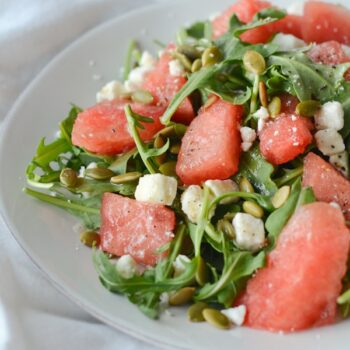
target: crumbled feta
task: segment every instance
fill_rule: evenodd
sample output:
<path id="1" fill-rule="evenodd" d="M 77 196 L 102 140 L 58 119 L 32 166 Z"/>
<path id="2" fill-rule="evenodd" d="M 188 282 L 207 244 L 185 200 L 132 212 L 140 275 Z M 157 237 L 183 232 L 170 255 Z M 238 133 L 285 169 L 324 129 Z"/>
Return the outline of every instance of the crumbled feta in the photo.
<path id="1" fill-rule="evenodd" d="M 349 174 L 349 157 L 347 152 L 345 151 L 337 154 L 335 154 L 330 156 L 329 160 L 332 165 L 337 169 L 345 176 L 347 177 Z"/>
<path id="2" fill-rule="evenodd" d="M 211 191 L 215 196 L 215 197 L 219 197 L 227 193 L 231 192 L 235 192 L 239 191 L 238 185 L 232 180 L 230 179 L 226 179 L 228 180 L 209 180 L 205 181 L 205 184 Z M 227 204 L 235 202 L 240 199 L 236 197 L 229 197 L 231 198 L 226 198 L 220 201 L 221 204 Z"/>
<path id="3" fill-rule="evenodd" d="M 296 2 L 289 5 L 286 10 L 289 15 L 303 16 L 304 12 L 304 2 Z"/>
<path id="4" fill-rule="evenodd" d="M 196 185 L 190 185 L 183 193 L 181 196 L 181 203 L 183 212 L 185 213 L 190 221 L 197 224 L 200 213 L 201 213 L 203 197 L 203 190 L 200 186 Z"/>
<path id="5" fill-rule="evenodd" d="M 96 101 L 99 103 L 106 100 L 110 101 L 118 97 L 124 93 L 125 91 L 124 87 L 122 83 L 118 81 L 112 81 L 103 86 L 102 88 L 96 95 Z"/>
<path id="6" fill-rule="evenodd" d="M 266 122 L 269 118 L 270 117 L 267 108 L 263 107 L 260 107 L 253 115 L 254 117 L 258 119 L 258 131 L 260 132 L 264 127 Z"/>
<path id="7" fill-rule="evenodd" d="M 138 184 L 136 188 L 135 195 L 136 200 L 143 202 L 155 203 L 171 206 L 176 196 L 177 190 L 177 180 L 173 177 L 167 176 L 160 174 L 148 174 L 140 178 Z"/>
<path id="8" fill-rule="evenodd" d="M 345 45 L 341 45 L 343 50 L 347 57 L 348 56 L 349 58 L 350 54 L 350 46 Z"/>
<path id="9" fill-rule="evenodd" d="M 249 127 L 241 127 L 240 130 L 241 137 L 243 142 L 254 142 L 256 139 L 256 131 L 253 129 Z"/>
<path id="10" fill-rule="evenodd" d="M 341 135 L 334 129 L 325 129 L 317 132 L 315 135 L 316 144 L 320 151 L 325 155 L 326 155 L 330 156 L 344 151 L 345 147 L 343 139 Z"/>
<path id="11" fill-rule="evenodd" d="M 139 66 L 131 70 L 127 79 L 124 84 L 125 90 L 128 92 L 132 92 L 141 88 L 144 81 L 145 77 L 152 69 L 153 68 L 143 66 Z"/>
<path id="12" fill-rule="evenodd" d="M 237 326 L 241 326 L 244 322 L 246 314 L 246 307 L 245 305 L 241 305 L 239 306 L 227 309 L 221 310 L 221 313 L 225 315 L 233 324 Z"/>
<path id="13" fill-rule="evenodd" d="M 84 178 L 85 176 L 85 170 L 86 170 L 85 166 L 81 166 L 78 172 L 78 177 L 80 178 Z"/>
<path id="14" fill-rule="evenodd" d="M 174 59 L 170 61 L 169 60 L 168 66 L 169 64 L 169 72 L 171 76 L 177 77 L 182 76 L 185 74 L 185 70 L 183 66 L 179 60 L 178 59 Z"/>
<path id="15" fill-rule="evenodd" d="M 249 151 L 250 147 L 251 148 L 253 144 L 252 142 L 242 142 L 241 144 L 241 148 L 243 152 L 245 152 Z"/>
<path id="16" fill-rule="evenodd" d="M 133 277 L 137 274 L 138 270 L 138 265 L 134 259 L 129 255 L 123 255 L 117 260 L 116 265 L 116 269 L 117 271 L 123 278 L 128 279 Z"/>
<path id="17" fill-rule="evenodd" d="M 263 220 L 246 213 L 237 213 L 234 218 L 232 222 L 233 226 L 235 230 L 235 241 L 238 247 L 242 249 L 252 251 L 256 251 L 260 249 L 264 245 L 265 239 L 265 233 L 264 224 Z"/>
<path id="18" fill-rule="evenodd" d="M 178 255 L 173 263 L 174 273 L 174 277 L 181 275 L 186 269 L 186 264 L 190 263 L 192 261 L 185 255 L 180 255 L 182 254 Z"/>
<path id="19" fill-rule="evenodd" d="M 169 305 L 169 300 L 170 294 L 168 292 L 164 292 L 160 294 L 159 299 L 161 306 L 164 306 L 165 307 Z"/>
<path id="20" fill-rule="evenodd" d="M 316 128 L 319 130 L 326 129 L 330 129 L 341 130 L 344 125 L 344 111 L 342 105 L 337 101 L 332 101 L 326 103 L 322 105 L 320 109 L 316 112 L 315 117 Z"/>
<path id="21" fill-rule="evenodd" d="M 300 48 L 306 46 L 306 43 L 302 40 L 290 34 L 286 34 L 278 33 L 278 35 L 277 33 L 272 41 L 272 43 L 277 45 L 279 46 L 279 50 L 284 51 L 288 51 Z"/>
<path id="22" fill-rule="evenodd" d="M 336 202 L 332 201 L 334 202 L 330 202 L 329 205 L 337 209 L 341 210 L 341 209 L 340 205 Z"/>
<path id="23" fill-rule="evenodd" d="M 88 169 L 93 169 L 98 167 L 97 163 L 96 162 L 92 162 L 85 168 Z"/>
<path id="24" fill-rule="evenodd" d="M 156 64 L 156 60 L 148 51 L 144 51 L 141 56 L 140 61 L 140 66 L 144 67 L 148 67 L 153 68 Z"/>
<path id="25" fill-rule="evenodd" d="M 222 14 L 219 12 L 214 12 L 216 13 L 212 13 L 209 17 L 209 20 L 212 21 L 213 21 Z"/>

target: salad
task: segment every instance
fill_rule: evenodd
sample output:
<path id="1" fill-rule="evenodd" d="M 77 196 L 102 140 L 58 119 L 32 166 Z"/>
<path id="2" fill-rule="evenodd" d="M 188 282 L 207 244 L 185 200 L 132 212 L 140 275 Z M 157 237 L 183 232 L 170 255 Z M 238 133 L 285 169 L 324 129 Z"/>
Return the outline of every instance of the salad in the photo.
<path id="1" fill-rule="evenodd" d="M 24 193 L 78 216 L 84 227 L 80 235 L 81 242 L 92 249 L 93 262 L 102 285 L 113 293 L 124 295 L 148 317 L 156 319 L 168 307 L 188 305 L 188 319 L 193 322 L 205 322 L 222 329 L 243 325 L 279 332 L 291 332 L 333 323 L 338 313 L 347 318 L 350 312 L 350 280 L 349 255 L 350 193 L 349 170 L 350 130 L 350 11 L 340 6 L 314 1 L 292 6 L 286 11 L 260 0 L 239 0 L 229 8 L 210 19 L 179 29 L 174 43 L 157 43 L 161 48 L 157 55 L 141 50 L 137 42 L 132 40 L 127 51 L 122 81 L 113 80 L 101 88 L 96 97 L 97 103 L 89 108 L 73 105 L 67 117 L 61 122 L 57 138 L 49 143 L 42 139 L 26 171 L 28 185 Z"/>

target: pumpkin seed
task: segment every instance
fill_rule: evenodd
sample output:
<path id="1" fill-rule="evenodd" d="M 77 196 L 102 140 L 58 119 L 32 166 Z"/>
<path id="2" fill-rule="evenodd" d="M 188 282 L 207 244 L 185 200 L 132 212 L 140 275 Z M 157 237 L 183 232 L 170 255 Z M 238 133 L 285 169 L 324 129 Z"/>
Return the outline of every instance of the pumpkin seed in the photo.
<path id="1" fill-rule="evenodd" d="M 157 135 L 154 141 L 154 147 L 157 148 L 161 148 L 165 143 L 164 139 L 161 135 Z M 159 165 L 165 162 L 166 160 L 166 153 L 164 153 L 160 155 L 155 157 L 155 159 Z"/>
<path id="2" fill-rule="evenodd" d="M 181 254 L 187 255 L 188 256 L 192 254 L 194 249 L 193 243 L 189 235 L 186 235 L 183 240 L 181 248 Z"/>
<path id="3" fill-rule="evenodd" d="M 180 61 L 180 62 L 186 70 L 191 71 L 192 65 L 192 63 L 190 59 L 183 54 L 180 53 L 175 51 L 174 53 L 173 51 L 173 56 Z"/>
<path id="4" fill-rule="evenodd" d="M 231 222 L 234 218 L 236 215 L 236 213 L 234 212 L 229 212 L 224 215 L 224 219 L 225 219 Z"/>
<path id="5" fill-rule="evenodd" d="M 281 113 L 281 109 L 282 105 L 281 100 L 278 96 L 274 96 L 268 106 L 268 110 L 271 117 L 274 118 L 280 114 Z"/>
<path id="6" fill-rule="evenodd" d="M 268 101 L 266 87 L 265 83 L 262 81 L 260 81 L 259 84 L 259 97 L 261 105 L 266 108 L 268 107 Z"/>
<path id="7" fill-rule="evenodd" d="M 276 209 L 281 207 L 287 200 L 290 194 L 290 186 L 289 186 L 285 185 L 287 186 L 282 186 L 274 195 L 271 200 L 272 205 L 276 208 Z"/>
<path id="8" fill-rule="evenodd" d="M 170 153 L 175 154 L 179 154 L 180 149 L 181 145 L 179 144 L 175 144 L 171 146 L 170 149 Z"/>
<path id="9" fill-rule="evenodd" d="M 63 168 L 60 174 L 60 181 L 63 186 L 72 188 L 76 186 L 78 181 L 78 176 L 75 170 L 74 170 L 70 168 Z"/>
<path id="10" fill-rule="evenodd" d="M 262 218 L 264 215 L 264 210 L 256 203 L 252 201 L 245 201 L 242 206 L 244 212 L 253 216 L 257 218 Z"/>
<path id="11" fill-rule="evenodd" d="M 182 46 L 178 46 L 177 51 L 182 54 L 186 56 L 191 60 L 193 60 L 197 59 L 201 57 L 201 52 L 194 47 L 189 45 L 180 45 Z"/>
<path id="12" fill-rule="evenodd" d="M 246 70 L 251 73 L 259 75 L 263 73 L 265 71 L 266 67 L 266 63 L 264 58 L 261 54 L 256 51 L 252 50 L 247 50 L 243 57 L 243 63 Z"/>
<path id="13" fill-rule="evenodd" d="M 181 137 L 185 135 L 183 134 L 185 134 L 187 130 L 187 126 L 182 124 L 175 124 L 174 127 L 175 132 L 176 136 Z"/>
<path id="14" fill-rule="evenodd" d="M 115 176 L 113 176 L 110 180 L 111 183 L 116 184 L 121 184 L 129 182 L 135 181 L 141 177 L 142 175 L 142 173 L 138 172 L 129 172 L 127 173 Z"/>
<path id="15" fill-rule="evenodd" d="M 218 310 L 209 308 L 207 308 L 202 311 L 203 318 L 210 324 L 218 328 L 223 329 L 228 329 L 230 326 L 230 322 L 228 318 Z"/>
<path id="16" fill-rule="evenodd" d="M 164 163 L 159 167 L 159 171 L 164 175 L 169 176 L 176 176 L 176 161 L 169 161 Z"/>
<path id="17" fill-rule="evenodd" d="M 171 125 L 171 126 L 166 127 L 160 130 L 156 135 L 156 137 L 159 136 L 168 137 L 173 136 L 173 135 L 175 131 L 175 125 Z"/>
<path id="18" fill-rule="evenodd" d="M 179 290 L 174 293 L 170 294 L 169 299 L 169 304 L 173 306 L 176 306 L 185 304 L 191 301 L 195 292 L 196 289 L 193 287 L 185 287 Z"/>
<path id="19" fill-rule="evenodd" d="M 89 247 L 98 246 L 100 243 L 100 236 L 97 232 L 93 231 L 85 231 L 80 234 L 80 242 Z"/>
<path id="20" fill-rule="evenodd" d="M 232 225 L 229 221 L 225 219 L 222 219 L 218 221 L 217 228 L 225 234 L 228 238 L 233 239 L 235 238 L 235 231 Z"/>
<path id="21" fill-rule="evenodd" d="M 222 55 L 218 47 L 214 46 L 213 46 L 204 50 L 201 60 L 202 60 L 202 66 L 205 67 L 211 66 L 219 62 L 222 57 Z"/>
<path id="22" fill-rule="evenodd" d="M 149 91 L 145 90 L 137 90 L 131 94 L 131 97 L 132 101 L 144 104 L 150 104 L 152 103 L 154 99 L 152 94 Z"/>
<path id="23" fill-rule="evenodd" d="M 193 63 L 191 67 L 191 71 L 192 73 L 196 72 L 200 70 L 202 66 L 202 60 L 198 58 L 199 59 L 196 59 Z"/>
<path id="24" fill-rule="evenodd" d="M 207 282 L 208 277 L 208 273 L 206 264 L 203 258 L 201 257 L 199 257 L 199 261 L 197 271 L 195 277 L 196 280 L 199 285 L 202 286 Z"/>
<path id="25" fill-rule="evenodd" d="M 197 302 L 190 306 L 188 310 L 187 311 L 188 319 L 192 322 L 204 322 L 205 320 L 203 316 L 202 311 L 208 307 L 208 306 L 206 303 L 202 302 Z"/>
<path id="26" fill-rule="evenodd" d="M 246 177 L 242 177 L 239 184 L 239 187 L 242 192 L 253 193 L 255 192 L 253 187 L 252 185 Z"/>
<path id="27" fill-rule="evenodd" d="M 317 111 L 320 107 L 320 103 L 319 101 L 311 100 L 307 100 L 300 102 L 296 107 L 296 111 L 295 109 L 296 114 L 307 117 L 311 117 L 314 116 Z"/>
<path id="28" fill-rule="evenodd" d="M 96 180 L 107 180 L 111 178 L 114 174 L 114 172 L 107 168 L 94 168 L 90 169 L 86 169 L 85 174 L 86 176 Z"/>

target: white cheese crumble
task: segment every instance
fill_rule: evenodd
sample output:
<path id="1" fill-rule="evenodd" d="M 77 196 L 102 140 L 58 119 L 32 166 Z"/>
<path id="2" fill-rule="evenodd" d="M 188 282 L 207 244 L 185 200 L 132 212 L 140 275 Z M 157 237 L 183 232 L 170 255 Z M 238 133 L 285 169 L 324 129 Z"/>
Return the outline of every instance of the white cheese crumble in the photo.
<path id="1" fill-rule="evenodd" d="M 288 51 L 304 47 L 306 44 L 304 41 L 290 34 L 286 34 L 278 33 L 278 35 L 277 33 L 272 41 L 272 43 L 278 45 L 281 52 L 282 51 Z"/>
<path id="2" fill-rule="evenodd" d="M 140 66 L 144 67 L 148 67 L 153 68 L 156 64 L 156 60 L 148 51 L 144 51 L 141 56 L 140 61 Z"/>
<path id="3" fill-rule="evenodd" d="M 252 146 L 254 141 L 255 141 L 257 136 L 255 130 L 249 127 L 241 127 L 240 130 L 242 141 L 241 147 L 244 152 L 248 151 Z"/>
<path id="4" fill-rule="evenodd" d="M 215 197 L 219 197 L 227 193 L 231 192 L 235 192 L 239 191 L 238 185 L 232 180 L 230 179 L 226 179 L 228 180 L 209 180 L 205 181 L 205 185 L 208 187 Z M 220 201 L 221 204 L 227 204 L 235 202 L 240 199 L 236 197 L 229 197 L 231 198 L 226 198 Z"/>
<path id="5" fill-rule="evenodd" d="M 174 277 L 176 277 L 182 274 L 186 269 L 186 264 L 190 263 L 192 261 L 185 255 L 179 254 L 181 255 L 178 255 L 173 263 L 174 273 Z"/>
<path id="6" fill-rule="evenodd" d="M 344 111 L 342 105 L 337 101 L 332 101 L 326 103 L 322 105 L 320 109 L 316 112 L 315 117 L 316 128 L 319 130 L 326 129 L 334 129 L 338 131 L 342 129 L 344 125 Z"/>
<path id="7" fill-rule="evenodd" d="M 264 127 L 266 122 L 269 118 L 270 116 L 268 111 L 267 108 L 263 107 L 260 107 L 253 115 L 254 117 L 258 119 L 258 131 L 260 132 Z"/>
<path id="8" fill-rule="evenodd" d="M 263 220 L 246 213 L 237 213 L 234 218 L 232 222 L 233 226 L 235 230 L 235 241 L 238 247 L 245 250 L 254 251 L 252 252 L 259 250 L 264 245 L 265 239 L 265 233 L 264 224 Z"/>
<path id="9" fill-rule="evenodd" d="M 303 16 L 304 12 L 304 2 L 296 2 L 289 5 L 286 10 L 289 15 Z"/>
<path id="10" fill-rule="evenodd" d="M 177 194 L 177 180 L 173 177 L 167 176 L 160 174 L 148 174 L 140 178 L 135 193 L 135 197 L 138 201 L 167 205 L 171 206 Z"/>
<path id="11" fill-rule="evenodd" d="M 203 190 L 200 186 L 196 185 L 190 185 L 183 193 L 181 196 L 181 203 L 183 212 L 185 213 L 190 221 L 197 224 L 200 213 L 201 213 L 203 197 Z"/>
<path id="12" fill-rule="evenodd" d="M 169 62 L 168 64 L 169 68 L 169 72 L 171 76 L 177 77 L 182 76 L 185 74 L 185 70 L 183 66 L 179 60 L 178 59 L 174 59 L 170 61 Z"/>
<path id="13" fill-rule="evenodd" d="M 138 265 L 131 255 L 122 255 L 117 261 L 115 266 L 117 271 L 123 278 L 128 279 L 133 277 L 137 274 L 138 270 Z"/>
<path id="14" fill-rule="evenodd" d="M 348 177 L 349 173 L 349 160 L 348 153 L 345 151 L 330 156 L 329 161 L 333 166 L 345 176 Z"/>
<path id="15" fill-rule="evenodd" d="M 96 93 L 96 99 L 97 103 L 99 103 L 106 100 L 110 101 L 115 99 L 122 95 L 125 91 L 123 84 L 118 81 L 115 81 L 115 80 L 108 83 L 102 87 L 100 91 Z"/>
<path id="16" fill-rule="evenodd" d="M 225 315 L 234 325 L 239 326 L 243 325 L 245 319 L 246 313 L 246 307 L 245 305 L 241 305 L 239 306 L 227 309 L 221 310 L 221 313 Z"/>
<path id="17" fill-rule="evenodd" d="M 345 147 L 343 139 L 341 135 L 334 129 L 323 129 L 325 130 L 320 130 L 315 134 L 315 138 L 318 149 L 325 155 L 330 156 L 344 151 Z"/>

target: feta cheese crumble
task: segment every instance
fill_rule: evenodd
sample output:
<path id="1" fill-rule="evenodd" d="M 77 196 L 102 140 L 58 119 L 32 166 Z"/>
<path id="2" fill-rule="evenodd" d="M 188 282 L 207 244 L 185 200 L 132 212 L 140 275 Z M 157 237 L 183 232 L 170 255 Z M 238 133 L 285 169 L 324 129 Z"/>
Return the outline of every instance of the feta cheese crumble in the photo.
<path id="1" fill-rule="evenodd" d="M 290 34 L 286 34 L 278 33 L 278 35 L 277 33 L 272 41 L 272 43 L 278 45 L 281 52 L 282 51 L 288 51 L 304 47 L 306 44 L 304 41 Z"/>
<path id="2" fill-rule="evenodd" d="M 260 107 L 253 115 L 254 117 L 258 119 L 258 131 L 260 132 L 263 128 L 264 127 L 266 122 L 269 118 L 270 116 L 268 111 L 267 108 L 263 107 Z"/>
<path id="3" fill-rule="evenodd" d="M 221 310 L 221 313 L 225 315 L 234 325 L 239 326 L 243 325 L 245 319 L 246 313 L 246 307 L 245 305 L 241 305 L 239 306 L 227 309 Z"/>
<path id="4" fill-rule="evenodd" d="M 181 196 L 181 204 L 183 212 L 185 213 L 190 221 L 197 224 L 200 213 L 201 213 L 203 197 L 203 190 L 200 186 L 196 185 L 190 185 L 183 193 Z"/>
<path id="5" fill-rule="evenodd" d="M 177 77 L 182 76 L 185 74 L 185 70 L 183 66 L 179 60 L 178 59 L 174 59 L 170 61 L 169 62 L 168 64 L 169 68 L 169 72 L 171 76 Z"/>
<path id="6" fill-rule="evenodd" d="M 177 180 L 173 177 L 167 176 L 160 174 L 147 174 L 140 178 L 135 193 L 135 199 L 141 202 L 156 203 L 154 204 L 172 205 L 177 193 Z"/>
<path id="7" fill-rule="evenodd" d="M 186 269 L 186 264 L 191 262 L 191 260 L 185 255 L 179 254 L 181 255 L 178 255 L 173 263 L 174 273 L 174 277 L 176 277 L 182 274 Z"/>
<path id="8" fill-rule="evenodd" d="M 343 139 L 341 135 L 334 129 L 323 129 L 325 130 L 320 130 L 315 134 L 315 138 L 317 146 L 321 152 L 325 155 L 330 156 L 344 151 L 345 147 Z"/>
<path id="9" fill-rule="evenodd" d="M 316 112 L 315 117 L 316 128 L 319 130 L 328 129 L 341 130 L 344 126 L 344 111 L 342 106 L 340 102 L 336 101 L 332 101 L 326 103 L 322 105 L 320 109 Z"/>
<path id="10" fill-rule="evenodd" d="M 108 100 L 109 101 L 113 100 L 117 98 L 124 93 L 126 92 L 122 83 L 114 80 L 108 83 L 104 86 L 101 89 L 96 95 L 96 99 L 97 103 Z"/>
<path id="11" fill-rule="evenodd" d="M 241 127 L 240 130 L 242 141 L 241 147 L 244 152 L 248 151 L 252 146 L 254 141 L 255 141 L 257 136 L 255 130 L 249 127 Z"/>
<path id="12" fill-rule="evenodd" d="M 116 269 L 119 274 L 125 279 L 129 279 L 135 276 L 138 272 L 138 265 L 131 255 L 123 255 L 117 260 L 116 265 Z"/>
<path id="13" fill-rule="evenodd" d="M 286 10 L 289 15 L 303 16 L 304 12 L 304 2 L 294 2 L 289 5 Z"/>
<path id="14" fill-rule="evenodd" d="M 236 236 L 235 241 L 238 247 L 242 249 L 252 251 L 256 251 L 263 247 L 265 240 L 265 234 L 264 223 L 262 219 L 258 218 L 246 213 L 237 213 L 234 218 L 232 222 L 234 228 Z"/>
<path id="15" fill-rule="evenodd" d="M 329 161 L 333 166 L 345 176 L 347 177 L 349 174 L 349 157 L 347 152 L 345 151 L 330 156 Z"/>
<path id="16" fill-rule="evenodd" d="M 239 191 L 238 185 L 232 180 L 230 179 L 226 179 L 228 180 L 209 180 L 205 181 L 205 184 L 210 190 L 214 195 L 215 197 L 219 197 L 227 193 L 231 192 L 235 192 Z M 235 202 L 240 199 L 236 197 L 229 197 L 231 198 L 226 198 L 220 201 L 221 204 L 227 204 Z"/>

